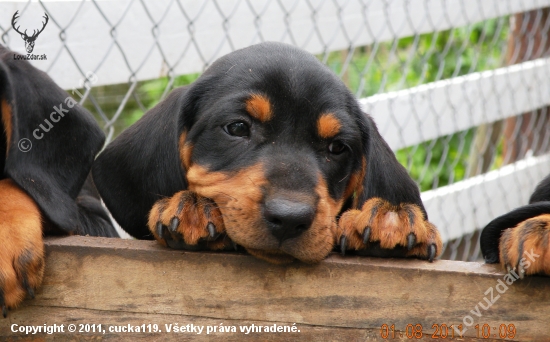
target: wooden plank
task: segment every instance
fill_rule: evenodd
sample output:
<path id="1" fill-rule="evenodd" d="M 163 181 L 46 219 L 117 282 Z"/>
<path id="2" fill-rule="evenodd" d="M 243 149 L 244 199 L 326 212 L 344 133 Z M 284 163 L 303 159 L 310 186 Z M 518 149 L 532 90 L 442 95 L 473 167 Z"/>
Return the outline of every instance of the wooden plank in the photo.
<path id="1" fill-rule="evenodd" d="M 164 324 L 174 323 L 218 326 L 248 326 L 252 324 L 290 326 L 295 323 L 300 333 L 256 333 L 253 338 L 265 340 L 299 339 L 304 340 L 353 340 L 378 339 L 382 324 L 395 325 L 398 340 L 407 340 L 399 333 L 405 333 L 408 324 L 423 324 L 423 340 L 431 340 L 432 324 L 459 325 L 470 315 L 475 323 L 464 333 L 468 341 L 476 337 L 475 324 L 489 324 L 497 335 L 500 324 L 514 324 L 517 331 L 514 340 L 530 340 L 547 336 L 550 277 L 530 277 L 511 284 L 498 298 L 487 311 L 479 308 L 490 288 L 494 289 L 505 274 L 495 266 L 454 261 L 438 261 L 430 263 L 424 261 L 332 256 L 315 266 L 298 263 L 285 266 L 271 265 L 246 255 L 231 253 L 182 252 L 166 249 L 154 242 L 116 239 L 81 237 L 50 238 L 46 243 L 47 257 L 45 280 L 35 299 L 26 301 L 25 305 L 9 314 L 8 319 L 0 320 L 0 338 L 16 339 L 30 337 L 11 332 L 12 325 L 89 323 L 107 326 L 157 323 L 164 332 L 157 334 L 145 334 L 156 339 L 191 339 L 191 335 L 167 333 Z M 96 334 L 57 334 L 51 336 L 67 339 L 101 337 Z M 202 338 L 226 338 L 225 332 L 206 335 L 203 331 Z M 226 335 L 233 340 L 248 337 L 241 332 Z M 481 317 L 475 316 L 476 305 Z"/>
<path id="2" fill-rule="evenodd" d="M 438 227 L 444 241 L 453 240 L 482 228 L 493 219 L 513 209 L 528 203 L 528 199 L 538 183 L 550 172 L 550 155 L 531 157 L 475 177 L 433 190 L 421 193 L 430 221 Z"/>
<path id="3" fill-rule="evenodd" d="M 50 23 L 37 40 L 34 54 L 47 54 L 49 60 L 32 62 L 39 68 L 46 71 L 65 89 L 74 88 L 87 71 L 93 71 L 99 76 L 96 85 L 124 83 L 132 79 L 141 80 L 157 78 L 166 74 L 169 64 L 175 74 L 189 74 L 203 71 L 205 64 L 233 50 L 263 41 L 280 41 L 295 44 L 314 54 L 346 49 L 350 46 L 364 46 L 375 42 L 410 36 L 416 33 L 424 33 L 458 27 L 492 18 L 549 6 L 550 0 L 455 0 L 437 1 L 415 0 L 332 1 L 316 2 L 289 0 L 237 1 L 203 1 L 187 0 L 175 2 L 170 0 L 148 1 L 48 1 L 38 2 L 6 1 L 0 2 L 0 27 L 7 29 L 16 10 L 21 12 L 20 27 L 37 27 L 45 10 L 50 14 Z M 24 51 L 24 42 L 13 30 L 9 30 L 6 37 L 8 46 L 18 51 Z"/>
<path id="4" fill-rule="evenodd" d="M 396 150 L 474 127 L 531 111 L 550 104 L 550 59 L 543 58 L 489 71 L 474 73 L 464 76 L 435 82 L 404 90 L 377 95 L 360 100 L 364 110 L 373 116 L 381 133 L 392 149 Z"/>

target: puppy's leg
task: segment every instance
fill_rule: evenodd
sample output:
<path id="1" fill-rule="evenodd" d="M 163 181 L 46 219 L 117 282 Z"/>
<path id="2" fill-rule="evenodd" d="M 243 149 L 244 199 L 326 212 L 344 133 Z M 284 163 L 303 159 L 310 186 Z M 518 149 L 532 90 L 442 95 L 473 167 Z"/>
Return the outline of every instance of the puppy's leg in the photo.
<path id="1" fill-rule="evenodd" d="M 221 213 L 215 202 L 190 191 L 181 191 L 169 198 L 162 199 L 156 202 L 149 214 L 148 227 L 158 241 L 162 244 L 177 249 L 188 249 L 192 250 L 201 249 L 210 249 L 215 250 L 222 249 L 229 246 L 232 243 L 225 233 L 225 229 Z"/>
<path id="2" fill-rule="evenodd" d="M 33 200 L 10 179 L 5 179 L 0 182 L 0 240 L 1 244 L 0 251 L 0 304 L 4 318 L 7 314 L 7 309 L 16 307 L 25 297 L 27 292 L 32 298 L 37 287 L 41 284 L 44 270 L 44 251 L 42 235 L 42 223 L 40 210 Z"/>
<path id="3" fill-rule="evenodd" d="M 432 261 L 442 252 L 442 240 L 436 227 L 425 219 L 421 210 L 416 204 L 402 204 L 395 206 L 380 198 L 373 198 L 366 201 L 360 210 L 348 210 L 340 217 L 336 238 L 342 249 L 363 250 L 367 252 L 372 249 L 372 255 L 407 257 L 416 257 Z"/>
<path id="4" fill-rule="evenodd" d="M 501 235 L 499 248 L 501 265 L 507 269 L 516 271 L 519 277 L 522 278 L 526 275 L 539 274 L 543 274 L 550 275 L 550 254 L 549 250 L 550 240 L 550 214 L 545 214 L 528 219 L 522 222 L 513 228 L 507 229 Z"/>

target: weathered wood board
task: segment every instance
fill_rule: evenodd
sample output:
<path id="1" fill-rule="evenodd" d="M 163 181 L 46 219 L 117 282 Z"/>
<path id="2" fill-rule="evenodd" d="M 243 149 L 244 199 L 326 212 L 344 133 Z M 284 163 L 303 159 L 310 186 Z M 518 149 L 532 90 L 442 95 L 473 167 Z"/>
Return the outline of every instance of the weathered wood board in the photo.
<path id="1" fill-rule="evenodd" d="M 387 323 L 389 334 L 387 341 L 432 340 L 434 333 L 441 340 L 450 340 L 453 333 L 450 326 L 467 328 L 462 339 L 458 339 L 458 331 L 454 332 L 455 340 L 472 341 L 484 336 L 492 340 L 550 340 L 550 277 L 532 277 L 516 281 L 505 289 L 499 282 L 506 275 L 497 266 L 453 261 L 437 261 L 433 263 L 416 260 L 385 259 L 332 255 L 322 263 L 314 265 L 298 263 L 285 266 L 272 265 L 249 256 L 236 253 L 183 252 L 166 249 L 153 242 L 130 240 L 82 237 L 49 238 L 46 243 L 47 263 L 44 281 L 35 299 L 26 301 L 20 308 L 10 311 L 7 319 L 0 319 L 0 340 L 137 340 L 192 340 L 196 339 L 232 341 L 251 340 L 371 341 L 381 340 L 386 331 L 381 327 Z M 64 325 L 64 331 L 52 334 L 28 334 L 18 331 L 26 326 L 43 326 Z M 196 332 L 174 332 L 174 326 L 182 327 L 190 324 L 203 329 L 201 335 Z M 266 326 L 272 329 L 294 329 L 294 332 L 264 332 Z M 68 332 L 69 324 L 74 324 L 77 332 Z M 116 332 L 121 329 L 133 328 L 135 332 Z M 253 325 L 262 332 L 253 332 Z M 172 324 L 172 332 L 167 331 Z"/>

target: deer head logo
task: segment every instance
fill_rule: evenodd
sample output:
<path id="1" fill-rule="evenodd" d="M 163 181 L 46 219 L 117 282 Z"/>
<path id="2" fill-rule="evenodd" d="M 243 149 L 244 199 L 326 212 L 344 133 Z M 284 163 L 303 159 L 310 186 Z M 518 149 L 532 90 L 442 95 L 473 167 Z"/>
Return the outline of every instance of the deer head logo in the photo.
<path id="1" fill-rule="evenodd" d="M 18 16 L 18 12 L 17 10 L 12 19 L 12 26 L 15 31 L 20 34 L 22 38 L 25 42 L 25 46 L 27 53 L 32 53 L 33 49 L 34 49 L 35 41 L 39 34 L 43 31 L 47 24 L 49 19 L 49 18 L 46 12 L 44 17 L 46 22 L 42 22 L 43 26 L 42 29 L 38 30 L 39 31 L 33 30 L 33 34 L 30 36 L 27 35 L 27 29 L 23 32 L 19 31 L 19 26 L 15 27 L 17 19 L 19 18 Z"/>

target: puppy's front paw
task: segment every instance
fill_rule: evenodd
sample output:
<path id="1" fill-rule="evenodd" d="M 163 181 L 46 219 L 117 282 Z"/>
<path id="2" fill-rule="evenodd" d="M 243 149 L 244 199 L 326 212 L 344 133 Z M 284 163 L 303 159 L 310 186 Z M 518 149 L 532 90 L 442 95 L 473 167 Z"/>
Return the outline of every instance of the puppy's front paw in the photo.
<path id="1" fill-rule="evenodd" d="M 42 225 L 40 212 L 33 200 L 10 180 L 2 180 L 0 184 L 0 244 L 0 306 L 3 316 L 6 317 L 8 308 L 14 308 L 25 299 L 27 294 L 33 299 L 34 292 L 42 282 L 44 270 L 44 251 L 42 235 Z"/>
<path id="2" fill-rule="evenodd" d="M 221 213 L 216 204 L 210 199 L 200 196 L 193 192 L 189 191 L 180 191 L 171 197 L 157 201 L 150 212 L 148 222 L 148 227 L 158 241 L 172 248 L 179 249 L 195 250 L 202 249 L 222 249 L 228 246 L 231 242 L 225 233 L 225 229 Z"/>
<path id="3" fill-rule="evenodd" d="M 419 207 L 413 204 L 402 204 L 394 206 L 379 198 L 373 198 L 365 202 L 361 210 L 348 210 L 340 217 L 336 241 L 340 244 L 343 254 L 346 249 L 359 251 L 363 254 L 379 256 L 406 257 L 415 257 L 432 261 L 442 252 L 442 241 L 436 227 L 424 219 L 424 215 Z"/>
<path id="4" fill-rule="evenodd" d="M 543 274 L 550 275 L 550 253 L 548 253 L 550 242 L 550 214 L 545 214 L 526 220 L 522 222 L 514 228 L 506 229 L 501 236 L 499 248 L 500 258 L 501 265 L 509 271 L 514 270 L 521 279 L 526 275 L 539 274 Z"/>

